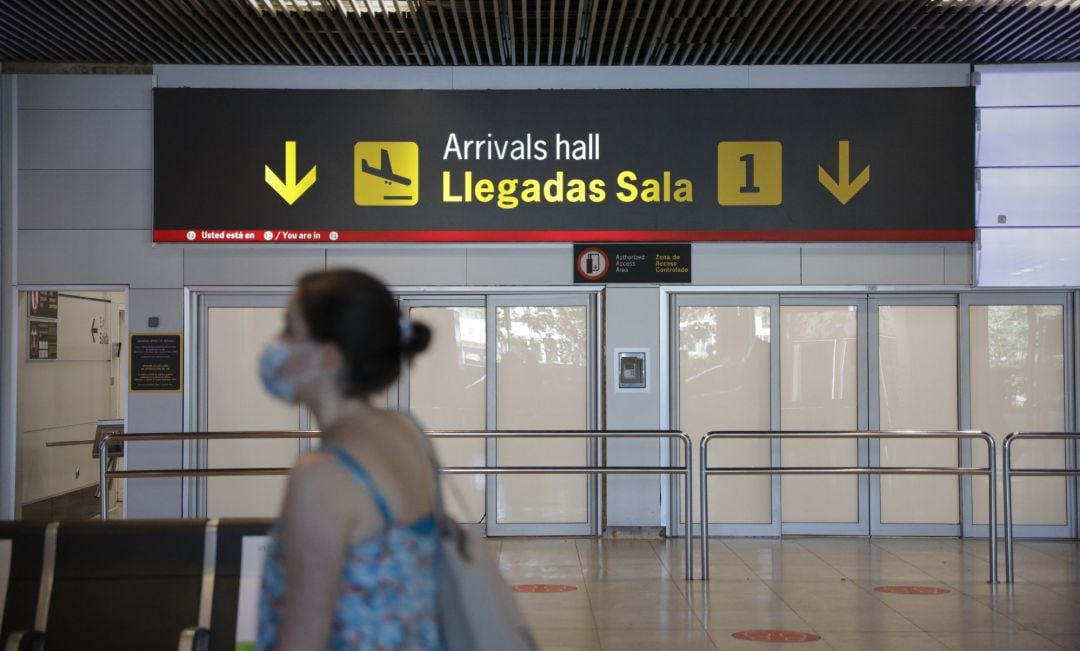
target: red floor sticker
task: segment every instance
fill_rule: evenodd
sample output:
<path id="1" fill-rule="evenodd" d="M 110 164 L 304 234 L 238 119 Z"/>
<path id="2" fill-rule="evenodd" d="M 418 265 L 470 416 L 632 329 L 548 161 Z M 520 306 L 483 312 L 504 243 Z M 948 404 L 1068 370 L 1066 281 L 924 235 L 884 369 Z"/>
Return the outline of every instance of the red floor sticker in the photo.
<path id="1" fill-rule="evenodd" d="M 519 584 L 511 586 L 514 592 L 529 593 L 556 593 L 567 592 L 577 590 L 575 586 L 560 584 L 553 584 L 541 583 L 539 584 Z"/>
<path id="2" fill-rule="evenodd" d="M 951 592 L 947 589 L 921 586 L 880 586 L 875 588 L 875 591 L 885 593 L 911 595 L 942 595 Z"/>
<path id="3" fill-rule="evenodd" d="M 733 633 L 732 637 L 741 640 L 760 642 L 793 643 L 813 642 L 821 640 L 820 636 L 814 634 L 796 631 L 774 630 L 749 630 Z"/>

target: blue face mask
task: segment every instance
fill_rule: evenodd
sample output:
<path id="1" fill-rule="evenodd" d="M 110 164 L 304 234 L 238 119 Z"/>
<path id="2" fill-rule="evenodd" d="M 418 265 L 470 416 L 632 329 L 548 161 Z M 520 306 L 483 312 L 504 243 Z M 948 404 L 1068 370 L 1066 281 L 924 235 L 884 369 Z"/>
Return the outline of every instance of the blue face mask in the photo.
<path id="1" fill-rule="evenodd" d="M 280 373 L 283 365 L 292 350 L 287 344 L 272 342 L 265 346 L 260 356 L 259 363 L 259 375 L 265 389 L 276 398 L 289 403 L 296 403 L 297 384 L 295 380 L 281 377 Z"/>

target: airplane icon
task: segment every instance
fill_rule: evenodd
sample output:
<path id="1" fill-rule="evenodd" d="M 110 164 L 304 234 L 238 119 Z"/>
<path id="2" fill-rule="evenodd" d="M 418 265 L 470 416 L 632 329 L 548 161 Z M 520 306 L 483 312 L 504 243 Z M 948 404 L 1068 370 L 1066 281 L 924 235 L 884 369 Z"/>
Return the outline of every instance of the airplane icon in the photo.
<path id="1" fill-rule="evenodd" d="M 416 142 L 376 141 L 361 141 L 354 144 L 354 202 L 360 206 L 416 206 L 419 199 L 419 148 Z"/>
<path id="2" fill-rule="evenodd" d="M 407 186 L 412 185 L 412 179 L 393 172 L 389 152 L 386 148 L 380 149 L 381 162 L 381 166 L 376 168 L 371 166 L 366 159 L 362 159 L 362 171 L 382 179 L 387 185 L 392 182 Z"/>

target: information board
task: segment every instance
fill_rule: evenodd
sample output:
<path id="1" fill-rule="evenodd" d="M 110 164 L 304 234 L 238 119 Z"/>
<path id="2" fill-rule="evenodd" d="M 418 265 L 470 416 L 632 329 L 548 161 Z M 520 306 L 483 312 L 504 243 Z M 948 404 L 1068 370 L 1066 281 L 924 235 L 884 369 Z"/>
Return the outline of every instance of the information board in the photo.
<path id="1" fill-rule="evenodd" d="M 58 360 L 58 322 L 52 321 L 29 320 L 27 333 L 28 337 L 28 360 Z"/>
<path id="2" fill-rule="evenodd" d="M 163 89 L 154 90 L 154 241 L 236 244 L 380 241 L 610 241 L 780 240 L 799 241 L 971 241 L 974 236 L 974 91 L 970 88 L 911 89 L 442 91 Z"/>
<path id="3" fill-rule="evenodd" d="M 40 291 L 36 290 L 28 292 L 28 309 L 30 317 L 56 319 L 58 318 L 59 291 Z"/>
<path id="4" fill-rule="evenodd" d="M 183 360 L 182 333 L 134 333 L 130 335 L 129 362 L 130 392 L 182 392 L 183 380 L 182 376 Z"/>

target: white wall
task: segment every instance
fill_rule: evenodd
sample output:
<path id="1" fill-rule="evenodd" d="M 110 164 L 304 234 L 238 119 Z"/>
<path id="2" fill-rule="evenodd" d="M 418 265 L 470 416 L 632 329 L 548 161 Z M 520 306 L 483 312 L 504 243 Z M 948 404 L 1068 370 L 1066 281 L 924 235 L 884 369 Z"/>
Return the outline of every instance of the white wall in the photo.
<path id="1" fill-rule="evenodd" d="M 56 360 L 28 360 L 27 297 L 25 291 L 19 298 L 17 437 L 19 503 L 23 505 L 97 484 L 97 462 L 91 458 L 92 447 L 88 445 L 48 447 L 49 443 L 94 439 L 97 419 L 118 418 L 116 395 L 119 389 L 115 382 L 116 365 L 109 344 L 119 340 L 119 334 L 113 329 L 119 307 L 124 302 L 123 293 L 95 292 L 62 292 L 59 298 L 58 325 L 58 352 Z M 108 344 L 92 342 L 90 327 L 93 319 L 108 325 L 104 330 Z"/>
<path id="2" fill-rule="evenodd" d="M 571 285 L 571 245 L 378 245 L 260 249 L 152 244 L 152 86 L 330 88 L 679 88 L 967 86 L 969 66 L 879 66 L 680 68 L 280 68 L 164 66 L 145 76 L 3 75 L 5 118 L 18 140 L 17 165 L 0 168 L 4 183 L 15 189 L 0 197 L 10 205 L 4 212 L 4 227 L 17 233 L 17 261 L 9 282 L 30 285 L 128 286 L 129 331 L 143 331 L 150 316 L 161 318 L 160 331 L 182 331 L 185 325 L 185 287 L 246 286 L 287 286 L 303 271 L 344 264 L 362 267 L 398 287 Z M 704 285 L 816 287 L 864 285 L 961 286 L 970 284 L 970 247 L 962 244 L 694 244 L 694 283 Z M 608 346 L 647 345 L 657 354 L 661 348 L 657 288 L 610 288 L 605 329 Z M 609 524 L 656 526 L 659 518 L 659 482 L 649 478 L 622 478 L 609 484 L 620 489 L 609 496 Z M 180 431 L 185 424 L 183 395 L 129 395 L 127 424 L 132 432 Z M 179 516 L 180 481 L 161 479 L 130 484 L 125 505 L 129 516 Z M 659 393 L 610 395 L 607 399 L 608 427 L 656 427 L 661 421 Z M 143 444 L 128 451 L 131 469 L 181 463 L 180 444 Z M 656 449 L 629 444 L 612 447 L 612 459 L 624 463 L 656 463 Z M 16 438 L 13 422 L 4 427 L 0 458 Z M 8 487 L 0 495 L 2 506 L 14 499 Z M 5 391 L 11 391 L 12 374 L 3 376 Z"/>
<path id="3" fill-rule="evenodd" d="M 976 259 L 976 285 L 990 287 L 1080 286 L 1080 202 L 1077 198 L 1080 173 L 1080 63 L 1044 65 L 994 65 L 977 67 L 978 81 L 976 96 L 979 119 L 977 135 L 977 165 L 980 178 L 977 205 L 978 245 Z"/>

